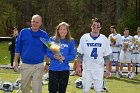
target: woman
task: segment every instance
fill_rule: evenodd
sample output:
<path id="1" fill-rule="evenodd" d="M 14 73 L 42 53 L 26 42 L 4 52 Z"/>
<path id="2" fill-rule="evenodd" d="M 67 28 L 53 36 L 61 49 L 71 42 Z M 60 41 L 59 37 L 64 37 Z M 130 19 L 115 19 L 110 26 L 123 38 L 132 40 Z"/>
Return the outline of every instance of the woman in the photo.
<path id="1" fill-rule="evenodd" d="M 10 53 L 11 58 L 10 59 L 11 67 L 13 67 L 14 58 L 15 54 L 15 43 L 18 33 L 18 31 L 16 27 L 14 27 L 13 30 L 13 34 L 11 35 L 12 37 L 11 42 L 9 44 L 9 49 L 7 49 L 11 52 Z M 18 65 L 20 62 L 20 58 L 18 61 Z"/>
<path id="2" fill-rule="evenodd" d="M 55 53 L 49 50 L 48 53 L 48 57 L 50 58 L 49 75 L 49 83 L 48 90 L 49 88 L 49 93 L 65 93 L 66 91 L 67 86 L 69 78 L 69 69 L 70 71 L 69 62 L 71 61 L 75 58 L 76 54 L 75 46 L 75 42 L 73 38 L 71 37 L 69 28 L 69 24 L 65 23 L 67 22 L 63 22 L 61 23 L 56 27 L 56 31 L 55 36 L 51 37 L 50 38 L 50 42 L 54 42 L 56 44 L 60 43 L 60 50 L 59 52 L 61 53 Z"/>

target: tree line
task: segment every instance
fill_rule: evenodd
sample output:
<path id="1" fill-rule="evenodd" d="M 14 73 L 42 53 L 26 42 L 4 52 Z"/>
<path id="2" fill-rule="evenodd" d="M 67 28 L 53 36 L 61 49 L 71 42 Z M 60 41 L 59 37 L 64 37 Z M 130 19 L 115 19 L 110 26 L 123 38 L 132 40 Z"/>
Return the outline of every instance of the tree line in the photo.
<path id="1" fill-rule="evenodd" d="M 103 23 L 102 28 L 102 33 L 108 36 L 110 34 L 109 27 L 112 25 L 117 25 L 117 31 L 122 34 L 124 28 L 127 27 L 130 29 L 130 34 L 134 35 L 136 31 L 137 26 L 140 26 L 140 0 L 0 0 L 0 36 L 9 36 L 12 32 L 12 27 L 17 26 L 19 30 L 20 30 L 25 27 L 29 27 L 30 25 L 30 21 L 31 17 L 35 14 L 37 14 L 41 15 L 43 19 L 43 23 L 42 28 L 47 31 L 50 36 L 54 34 L 55 28 L 60 22 L 64 21 L 70 24 L 70 28 L 72 36 L 73 37 L 75 38 L 76 42 L 78 42 L 80 37 L 85 33 L 92 31 L 90 27 L 91 23 L 91 19 L 95 17 L 101 19 Z"/>

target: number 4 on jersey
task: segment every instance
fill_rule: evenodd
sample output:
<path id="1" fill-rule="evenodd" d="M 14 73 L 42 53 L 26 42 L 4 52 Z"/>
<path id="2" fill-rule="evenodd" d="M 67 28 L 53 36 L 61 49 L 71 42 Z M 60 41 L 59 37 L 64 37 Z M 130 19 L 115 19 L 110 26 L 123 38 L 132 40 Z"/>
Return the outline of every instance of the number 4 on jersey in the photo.
<path id="1" fill-rule="evenodd" d="M 91 57 L 94 57 L 94 59 L 97 59 L 98 55 L 97 52 L 97 48 L 93 48 L 92 52 L 91 53 Z"/>

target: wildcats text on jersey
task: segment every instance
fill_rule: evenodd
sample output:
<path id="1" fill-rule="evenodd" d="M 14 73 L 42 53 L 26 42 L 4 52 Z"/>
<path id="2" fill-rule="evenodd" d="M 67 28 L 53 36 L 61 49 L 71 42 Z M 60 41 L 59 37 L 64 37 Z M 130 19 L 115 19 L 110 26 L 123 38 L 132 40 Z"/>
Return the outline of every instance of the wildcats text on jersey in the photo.
<path id="1" fill-rule="evenodd" d="M 92 46 L 97 47 L 101 47 L 103 45 L 100 43 L 87 43 L 88 48 L 89 47 L 94 47 Z"/>

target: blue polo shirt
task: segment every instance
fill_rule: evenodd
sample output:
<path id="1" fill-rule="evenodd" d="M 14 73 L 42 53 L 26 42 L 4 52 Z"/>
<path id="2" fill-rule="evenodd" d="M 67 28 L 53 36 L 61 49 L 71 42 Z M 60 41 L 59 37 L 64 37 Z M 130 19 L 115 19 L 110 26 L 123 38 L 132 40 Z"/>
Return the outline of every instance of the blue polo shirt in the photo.
<path id="1" fill-rule="evenodd" d="M 16 46 L 15 51 L 16 53 L 20 53 L 21 58 L 23 63 L 30 64 L 36 64 L 44 62 L 44 56 L 46 55 L 47 51 L 47 49 L 45 45 L 40 41 L 40 37 L 45 38 L 48 42 L 49 38 L 46 32 L 40 29 L 36 32 L 33 32 L 31 28 L 24 28 L 26 29 L 22 29 L 19 34 L 16 40 Z"/>

